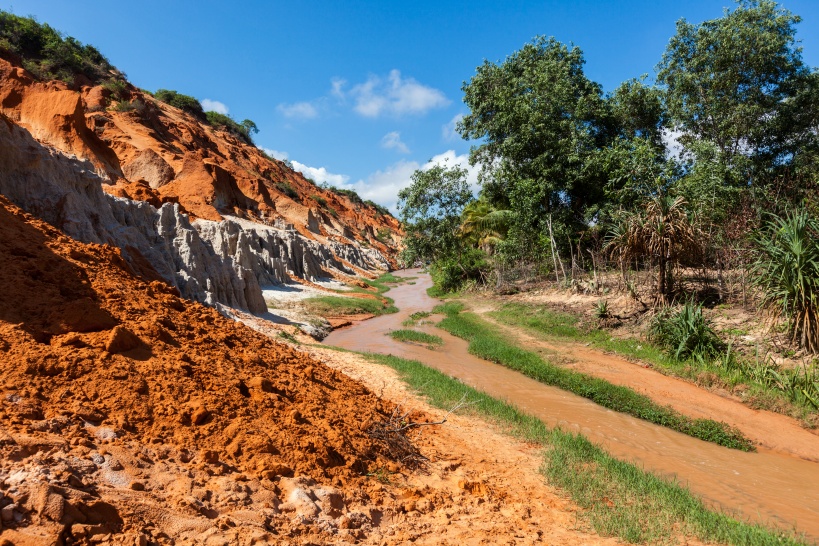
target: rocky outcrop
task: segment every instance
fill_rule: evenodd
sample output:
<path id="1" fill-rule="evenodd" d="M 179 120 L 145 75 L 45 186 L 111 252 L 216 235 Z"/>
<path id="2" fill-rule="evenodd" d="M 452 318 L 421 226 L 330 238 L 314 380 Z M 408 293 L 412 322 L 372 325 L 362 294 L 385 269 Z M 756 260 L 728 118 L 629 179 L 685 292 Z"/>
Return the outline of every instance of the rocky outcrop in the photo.
<path id="1" fill-rule="evenodd" d="M 148 278 L 156 275 L 177 288 L 184 297 L 212 305 L 219 303 L 256 313 L 267 311 L 260 285 L 282 284 L 296 278 L 315 280 L 333 273 L 356 274 L 357 270 L 389 269 L 389 262 L 376 250 L 334 242 L 326 244 L 307 239 L 292 229 L 279 229 L 236 218 L 215 222 L 201 219 L 191 223 L 178 204 L 166 203 L 158 209 L 146 202 L 115 197 L 102 192 L 103 181 L 90 163 L 67 156 L 35 140 L 30 133 L 7 118 L 0 117 L 0 192 L 23 209 L 43 219 L 79 241 L 116 245 L 135 271 Z M 162 165 L 155 162 L 145 165 Z"/>

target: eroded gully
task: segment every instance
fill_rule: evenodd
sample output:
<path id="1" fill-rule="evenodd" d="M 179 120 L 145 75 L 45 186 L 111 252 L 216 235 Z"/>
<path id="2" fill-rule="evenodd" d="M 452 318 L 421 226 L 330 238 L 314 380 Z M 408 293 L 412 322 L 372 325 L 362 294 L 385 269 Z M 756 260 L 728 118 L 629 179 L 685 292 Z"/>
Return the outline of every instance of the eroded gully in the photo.
<path id="1" fill-rule="evenodd" d="M 389 292 L 400 312 L 357 323 L 349 328 L 332 332 L 324 343 L 356 351 L 382 353 L 420 361 L 494 397 L 508 401 L 522 410 L 543 420 L 547 425 L 581 433 L 619 459 L 630 461 L 655 474 L 676 479 L 713 507 L 742 519 L 796 529 L 815 541 L 819 541 L 819 464 L 780 452 L 760 449 L 758 453 L 746 453 L 717 446 L 597 405 L 579 396 L 545 385 L 504 367 L 479 359 L 468 353 L 466 342 L 432 326 L 425 327 L 427 331 L 443 337 L 445 345 L 435 351 L 396 341 L 386 334 L 402 327 L 400 323 L 415 311 L 430 311 L 438 302 L 425 293 L 431 282 L 429 276 L 416 270 L 406 270 L 398 275 L 416 277 L 415 284 L 400 284 Z M 712 415 L 712 419 L 721 420 L 720 415 Z"/>

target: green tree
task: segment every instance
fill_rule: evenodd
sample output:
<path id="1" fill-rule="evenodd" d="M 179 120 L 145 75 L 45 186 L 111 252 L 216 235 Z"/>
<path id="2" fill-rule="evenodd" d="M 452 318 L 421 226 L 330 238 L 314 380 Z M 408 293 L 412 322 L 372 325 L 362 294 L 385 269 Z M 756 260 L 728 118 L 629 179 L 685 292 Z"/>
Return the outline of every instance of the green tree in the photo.
<path id="1" fill-rule="evenodd" d="M 763 169 L 754 169 L 754 160 L 766 160 L 765 168 L 789 159 L 792 150 L 772 146 L 774 141 L 783 142 L 781 134 L 773 139 L 771 135 L 786 129 L 779 122 L 780 116 L 790 100 L 804 84 L 809 72 L 802 62 L 801 49 L 796 45 L 795 26 L 801 19 L 770 0 L 741 0 L 733 11 L 726 10 L 723 17 L 696 25 L 680 20 L 658 67 L 658 82 L 667 87 L 667 105 L 674 123 L 683 133 L 681 140 L 686 146 L 697 140 L 710 142 L 717 148 L 720 161 L 735 171 L 734 179 L 725 182 L 746 184 Z"/>
<path id="2" fill-rule="evenodd" d="M 639 207 L 639 212 L 624 211 L 607 235 L 606 250 L 618 257 L 621 263 L 634 258 L 647 258 L 652 264 L 657 266 L 657 282 L 656 286 L 657 300 L 662 303 L 666 302 L 673 288 L 673 267 L 681 261 L 691 262 L 702 254 L 702 236 L 697 226 L 690 219 L 686 209 L 687 201 L 681 196 L 671 196 L 660 193 L 647 200 Z"/>
<path id="3" fill-rule="evenodd" d="M 513 211 L 502 209 L 497 209 L 482 196 L 477 200 L 470 202 L 464 209 L 461 216 L 461 224 L 458 229 L 459 235 L 463 241 L 486 252 L 491 255 L 496 245 L 504 239 L 514 216 Z"/>
<path id="4" fill-rule="evenodd" d="M 481 142 L 471 148 L 470 161 L 483 167 L 482 180 L 486 197 L 492 204 L 515 212 L 515 219 L 509 235 L 519 247 L 526 248 L 538 243 L 547 229 L 547 219 L 553 217 L 556 224 L 564 225 L 564 236 L 573 233 L 572 228 L 584 225 L 587 209 L 602 200 L 603 176 L 588 160 L 605 140 L 604 124 L 606 115 L 601 87 L 587 78 L 583 72 L 583 56 L 580 48 L 567 46 L 552 38 L 539 37 L 498 64 L 487 62 L 477 68 L 477 74 L 463 86 L 464 101 L 471 110 L 459 124 L 458 131 L 466 139 Z"/>
<path id="5" fill-rule="evenodd" d="M 412 174 L 412 184 L 399 192 L 399 216 L 405 227 L 406 232 L 404 258 L 405 263 L 412 263 L 418 260 L 435 261 L 458 254 L 462 246 L 457 234 L 461 214 L 464 207 L 474 198 L 467 182 L 467 171 L 459 166 L 449 166 L 435 165 L 430 168 L 417 170 Z"/>

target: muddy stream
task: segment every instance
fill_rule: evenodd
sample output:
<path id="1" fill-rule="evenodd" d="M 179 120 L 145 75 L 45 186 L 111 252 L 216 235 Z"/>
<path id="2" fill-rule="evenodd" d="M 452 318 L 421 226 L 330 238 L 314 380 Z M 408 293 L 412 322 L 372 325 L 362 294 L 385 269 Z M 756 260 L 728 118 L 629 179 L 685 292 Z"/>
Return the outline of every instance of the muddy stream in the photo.
<path id="1" fill-rule="evenodd" d="M 675 479 L 701 497 L 711 506 L 742 519 L 793 528 L 808 535 L 812 541 L 819 541 L 819 464 L 776 451 L 762 450 L 756 453 L 746 453 L 717 446 L 597 405 L 581 397 L 540 383 L 509 369 L 477 358 L 468 353 L 466 342 L 432 326 L 422 328 L 445 339 L 444 346 L 434 350 L 396 341 L 387 335 L 390 331 L 403 328 L 401 324 L 412 312 L 431 310 L 438 302 L 427 295 L 425 290 L 432 284 L 429 276 L 416 270 L 406 270 L 398 275 L 417 277 L 414 284 L 398 285 L 387 293 L 401 311 L 358 323 L 348 328 L 332 332 L 323 343 L 357 351 L 383 353 L 420 361 L 494 397 L 508 401 L 522 410 L 543 420 L 547 425 L 581 433 L 619 459 L 630 461 L 658 475 Z M 817 437 L 817 456 L 819 456 L 819 437 Z"/>

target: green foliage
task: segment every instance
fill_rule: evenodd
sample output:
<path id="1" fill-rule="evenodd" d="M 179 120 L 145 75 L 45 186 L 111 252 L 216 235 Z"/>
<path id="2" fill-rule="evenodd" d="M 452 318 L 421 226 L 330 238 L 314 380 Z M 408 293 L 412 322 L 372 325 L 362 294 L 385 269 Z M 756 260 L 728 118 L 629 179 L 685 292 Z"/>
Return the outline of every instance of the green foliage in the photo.
<path id="1" fill-rule="evenodd" d="M 238 123 L 229 116 L 213 111 L 208 111 L 205 114 L 207 120 L 210 125 L 218 129 L 225 130 L 238 138 L 247 144 L 254 145 L 251 132 L 259 132 L 254 122 L 245 119 L 242 123 Z"/>
<path id="2" fill-rule="evenodd" d="M 595 306 L 594 310 L 594 314 L 596 318 L 600 319 L 604 319 L 610 317 L 610 311 L 609 307 L 608 300 L 598 300 Z"/>
<path id="3" fill-rule="evenodd" d="M 523 248 L 530 247 L 544 231 L 549 215 L 568 232 L 580 226 L 589 207 L 600 202 L 605 179 L 590 161 L 605 139 L 604 127 L 609 121 L 600 85 L 589 80 L 583 72 L 583 54 L 577 46 L 570 48 L 552 38 L 538 37 L 498 64 L 485 61 L 464 88 L 464 101 L 471 111 L 459 124 L 458 130 L 464 138 L 481 143 L 471 148 L 470 161 L 483 167 L 484 193 L 490 202 L 500 208 L 515 211 L 512 240 Z"/>
<path id="4" fill-rule="evenodd" d="M 327 207 L 328 202 L 325 198 L 316 194 L 309 196 L 321 206 L 323 207 Z"/>
<path id="5" fill-rule="evenodd" d="M 337 188 L 333 186 L 329 186 L 327 189 L 338 195 L 341 195 L 346 197 L 354 204 L 360 205 L 364 203 L 364 200 L 360 197 L 356 191 L 349 189 L 343 189 Z"/>
<path id="6" fill-rule="evenodd" d="M 285 195 L 290 198 L 296 200 L 299 196 L 298 192 L 294 189 L 292 185 L 285 181 L 275 183 L 275 187 Z"/>
<path id="7" fill-rule="evenodd" d="M 445 292 L 453 292 L 459 290 L 466 281 L 482 282 L 486 280 L 491 268 L 486 253 L 478 249 L 470 248 L 465 248 L 459 254 L 442 257 L 430 265 L 430 273 L 433 281 L 438 288 Z"/>
<path id="8" fill-rule="evenodd" d="M 112 79 L 107 81 L 102 84 L 102 87 L 110 92 L 113 99 L 119 101 L 125 100 L 129 96 L 127 83 L 123 80 Z"/>
<path id="9" fill-rule="evenodd" d="M 679 361 L 673 357 L 677 346 L 664 350 L 645 340 L 612 337 L 608 332 L 598 329 L 587 330 L 580 328 L 577 317 L 544 307 L 510 302 L 489 315 L 508 325 L 524 327 L 532 334 L 545 339 L 561 338 L 590 345 L 606 351 L 645 361 L 661 372 L 676 375 L 703 384 L 715 383 L 726 388 L 737 387 L 753 402 L 753 408 L 766 409 L 796 416 L 804 416 L 804 410 L 814 407 L 802 390 L 808 393 L 817 392 L 819 385 L 809 383 L 817 379 L 816 367 L 806 367 L 790 369 L 783 368 L 768 358 L 761 361 L 744 359 L 726 349 L 713 360 L 693 360 Z M 791 401 L 796 407 L 788 406 L 787 401 Z"/>
<path id="10" fill-rule="evenodd" d="M 451 259 L 458 254 L 461 244 L 456 234 L 462 210 L 473 198 L 466 180 L 466 170 L 458 166 L 448 167 L 436 165 L 428 169 L 420 169 L 413 172 L 411 185 L 399 192 L 398 206 L 401 219 L 405 226 L 406 235 L 403 256 L 405 263 L 411 264 L 418 260 L 427 260 L 434 261 L 445 257 Z"/>
<path id="11" fill-rule="evenodd" d="M 458 229 L 458 234 L 466 244 L 481 249 L 490 254 L 499 243 L 505 239 L 511 224 L 514 220 L 514 213 L 509 210 L 497 209 L 483 197 L 466 205 L 461 215 L 461 223 Z"/>
<path id="12" fill-rule="evenodd" d="M 659 65 L 658 81 L 667 87 L 667 105 L 674 123 L 685 132 L 680 140 L 685 144 L 697 140 L 711 142 L 719 152 L 719 161 L 737 173 L 744 183 L 748 178 L 749 161 L 767 156 L 767 165 L 774 165 L 780 160 L 786 160 L 792 150 L 773 150 L 772 139 L 781 134 L 778 118 L 809 72 L 802 62 L 801 51 L 795 38 L 795 24 L 801 20 L 771 0 L 740 0 L 736 9 L 725 12 L 723 17 L 694 25 L 682 19 L 677 24 L 677 32 L 671 39 Z"/>
<path id="13" fill-rule="evenodd" d="M 605 250 L 616 257 L 622 265 L 635 258 L 647 258 L 658 265 L 657 292 L 659 301 L 665 301 L 673 288 L 673 267 L 682 260 L 695 264 L 702 254 L 702 236 L 698 228 L 688 215 L 686 209 L 687 203 L 682 196 L 673 197 L 668 195 L 659 194 L 652 197 L 641 206 L 639 212 L 622 211 L 606 235 Z"/>
<path id="14" fill-rule="evenodd" d="M 654 318 L 649 333 L 649 338 L 657 343 L 668 351 L 669 355 L 679 361 L 694 359 L 700 362 L 716 359 L 725 352 L 725 345 L 719 338 L 702 312 L 702 306 L 688 300 L 678 311 L 674 311 L 670 308 L 663 308 Z"/>
<path id="15" fill-rule="evenodd" d="M 371 314 L 378 315 L 397 312 L 397 308 L 392 305 L 392 301 L 388 298 L 366 298 L 354 297 L 322 296 L 320 297 L 308 298 L 303 301 L 304 306 L 310 311 L 316 314 L 324 316 L 329 315 L 339 315 Z"/>
<path id="16" fill-rule="evenodd" d="M 392 242 L 392 230 L 387 227 L 378 228 L 378 229 L 374 237 L 379 241 L 383 243 L 388 244 Z"/>
<path id="17" fill-rule="evenodd" d="M 757 258 L 751 269 L 756 283 L 763 293 L 762 304 L 776 319 L 785 318 L 792 341 L 812 353 L 819 352 L 819 222 L 801 209 L 786 214 L 784 218 L 773 215 L 761 233 L 756 238 Z"/>
<path id="18" fill-rule="evenodd" d="M 414 330 L 401 329 L 389 332 L 389 335 L 394 339 L 402 342 L 419 344 L 429 349 L 433 349 L 442 346 L 444 342 L 441 337 Z"/>
<path id="19" fill-rule="evenodd" d="M 146 109 L 146 104 L 142 101 L 138 99 L 135 99 L 130 101 L 121 100 L 115 106 L 114 104 L 113 110 L 119 112 L 135 112 L 141 115 L 145 113 Z"/>
<path id="20" fill-rule="evenodd" d="M 365 200 L 364 203 L 369 206 L 373 208 L 382 216 L 392 216 L 392 215 L 387 208 L 374 202 L 370 200 Z"/>
<path id="21" fill-rule="evenodd" d="M 205 114 L 199 101 L 194 97 L 182 94 L 174 90 L 159 89 L 154 93 L 154 97 L 158 100 L 187 112 L 200 119 L 205 119 Z"/>
<path id="22" fill-rule="evenodd" d="M 112 79 L 124 80 L 124 76 L 93 46 L 83 44 L 72 37 L 65 37 L 47 24 L 42 24 L 30 17 L 22 17 L 0 10 L 0 54 L 7 52 L 20 58 L 24 67 L 36 77 L 43 80 L 58 79 L 73 85 L 80 85 L 88 83 L 99 84 Z"/>
<path id="23" fill-rule="evenodd" d="M 706 441 L 710 441 L 726 447 L 748 451 L 753 451 L 753 444 L 738 431 L 725 424 L 705 419 L 692 419 L 667 406 L 660 406 L 647 397 L 625 387 L 614 385 L 604 380 L 562 368 L 542 359 L 538 354 L 518 348 L 473 314 L 459 312 L 453 307 L 443 308 L 447 316 L 438 326 L 456 336 L 469 341 L 469 352 L 477 356 L 513 369 L 541 382 L 579 395 L 607 408 L 625 413 Z"/>

